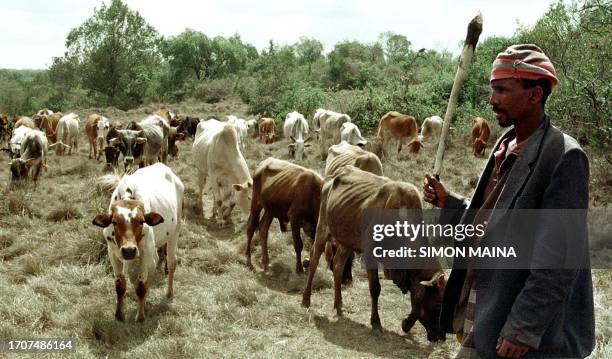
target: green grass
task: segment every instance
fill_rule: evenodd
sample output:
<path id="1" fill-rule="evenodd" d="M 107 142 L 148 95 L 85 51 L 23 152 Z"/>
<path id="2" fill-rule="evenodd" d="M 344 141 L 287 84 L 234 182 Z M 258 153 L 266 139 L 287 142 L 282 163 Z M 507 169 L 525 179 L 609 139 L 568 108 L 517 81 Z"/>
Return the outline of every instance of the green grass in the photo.
<path id="1" fill-rule="evenodd" d="M 213 220 L 203 218 L 198 211 L 196 172 L 190 157 L 191 140 L 180 143 L 179 158 L 168 163 L 186 185 L 184 223 L 180 236 L 174 300 L 165 300 L 166 277 L 159 272 L 147 298 L 146 322 L 135 324 L 136 304 L 134 289 L 129 285 L 125 309 L 126 323 L 114 321 L 115 290 L 105 245 L 98 228 L 91 225 L 91 218 L 108 207 L 109 196 L 96 189 L 95 178 L 102 174 L 102 163 L 87 158 L 88 144 L 81 134 L 78 154 L 59 158 L 52 152 L 49 159 L 49 171 L 42 173 L 36 190 L 31 187 L 2 193 L 0 211 L 0 338 L 45 338 L 68 337 L 77 339 L 78 357 L 245 357 L 343 357 L 452 358 L 458 346 L 451 336 L 443 343 L 427 343 L 425 330 L 418 323 L 407 336 L 401 331 L 400 322 L 410 311 L 410 301 L 389 281 L 383 280 L 380 301 L 380 314 L 385 333 L 377 335 L 369 331 L 370 301 L 365 271 L 356 265 L 354 284 L 343 289 L 345 317 L 337 318 L 332 307 L 333 295 L 331 273 L 320 266 L 315 279 L 311 308 L 307 310 L 300 306 L 306 276 L 293 273 L 295 260 L 290 233 L 280 233 L 276 220 L 272 225 L 269 242 L 271 264 L 267 273 L 261 272 L 261 247 L 255 246 L 253 257 L 255 272 L 246 269 L 244 252 L 246 244 L 244 222 L 219 229 Z M 442 180 L 456 193 L 470 194 L 485 160 L 473 157 L 466 146 L 467 134 L 455 133 L 446 156 Z M 595 358 L 612 356 L 611 332 L 612 306 L 612 270 L 593 271 L 596 297 L 597 343 Z M 435 147 L 431 145 L 416 157 L 403 152 L 399 161 L 394 158 L 384 163 L 385 176 L 421 185 L 424 173 L 432 170 Z M 602 156 L 591 155 L 592 171 L 591 201 L 598 207 L 610 207 L 609 171 Z M 235 99 L 218 104 L 182 103 L 171 107 L 176 110 L 205 117 L 210 115 L 245 114 L 246 106 Z M 269 155 L 287 159 L 287 142 L 281 141 L 268 146 L 250 142 L 245 153 L 250 170 Z M 91 112 L 105 113 L 113 121 L 139 120 L 160 106 L 153 104 L 126 113 L 115 109 L 96 109 L 77 111 L 83 119 Z M 302 164 L 322 172 L 325 164 L 318 159 L 318 146 L 313 146 Z M 4 165 L 0 170 L 0 187 L 5 189 L 9 171 Z M 211 207 L 211 197 L 206 195 L 207 212 Z M 233 221 L 238 222 L 240 214 L 236 209 Z"/>

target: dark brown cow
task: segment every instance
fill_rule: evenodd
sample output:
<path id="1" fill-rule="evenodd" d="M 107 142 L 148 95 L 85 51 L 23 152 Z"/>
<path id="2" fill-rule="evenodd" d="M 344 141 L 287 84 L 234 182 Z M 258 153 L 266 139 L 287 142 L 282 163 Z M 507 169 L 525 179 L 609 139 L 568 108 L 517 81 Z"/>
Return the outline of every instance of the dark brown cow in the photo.
<path id="1" fill-rule="evenodd" d="M 411 153 L 417 153 L 423 145 L 418 137 L 418 128 L 416 120 L 413 116 L 405 115 L 394 111 L 392 111 L 385 114 L 380 120 L 377 133 L 377 137 L 381 139 L 383 143 L 383 154 L 386 158 L 388 151 L 388 140 L 393 137 L 397 140 L 398 144 L 397 150 L 398 156 L 402 148 L 403 142 L 405 138 L 413 139 L 408 144 L 411 148 Z"/>
<path id="2" fill-rule="evenodd" d="M 253 194 L 250 213 L 247 226 L 247 246 L 246 253 L 247 265 L 252 268 L 251 257 L 251 241 L 255 230 L 259 228 L 259 236 L 262 248 L 262 261 L 265 272 L 269 264 L 267 245 L 268 231 L 273 218 L 277 218 L 281 224 L 281 230 L 286 229 L 285 223 L 290 222 L 296 255 L 296 273 L 303 272 L 301 257 L 303 244 L 300 234 L 300 228 L 304 229 L 305 233 L 314 238 L 319 209 L 320 193 L 323 182 L 322 177 L 313 171 L 286 161 L 271 158 L 267 158 L 259 164 L 253 176 Z M 260 221 L 260 214 L 263 209 L 263 216 Z"/>
<path id="3" fill-rule="evenodd" d="M 475 117 L 472 122 L 472 140 L 473 154 L 476 156 L 483 155 L 484 157 L 486 147 L 490 134 L 490 128 L 486 120 L 480 117 Z"/>
<path id="4" fill-rule="evenodd" d="M 309 307 L 313 280 L 320 257 L 324 250 L 327 242 L 332 241 L 338 248 L 333 260 L 334 294 L 335 292 L 334 306 L 338 315 L 342 315 L 341 280 L 346 260 L 355 252 L 361 252 L 361 227 L 363 211 L 368 208 L 401 209 L 411 209 L 420 211 L 422 207 L 420 195 L 416 187 L 408 183 L 395 181 L 363 171 L 353 166 L 347 166 L 335 176 L 327 179 L 322 189 L 320 208 L 313 253 L 309 266 L 307 284 L 303 294 L 302 306 Z M 443 271 L 437 260 L 433 259 L 424 269 L 415 270 L 403 269 L 390 269 L 386 271 L 394 282 L 404 293 L 411 291 L 411 313 L 402 323 L 402 329 L 407 333 L 417 320 L 426 328 L 428 340 L 432 341 L 444 339 L 445 335 L 439 326 L 438 317 L 441 306 L 443 292 L 446 282 Z M 378 309 L 378 299 L 381 289 L 378 276 L 378 269 L 367 269 L 371 300 L 371 324 L 374 330 L 382 330 Z M 427 238 L 421 238 L 424 245 L 428 242 Z"/>
<path id="5" fill-rule="evenodd" d="M 258 123 L 259 133 L 261 143 L 268 144 L 272 144 L 276 135 L 276 124 L 273 118 L 261 118 Z"/>

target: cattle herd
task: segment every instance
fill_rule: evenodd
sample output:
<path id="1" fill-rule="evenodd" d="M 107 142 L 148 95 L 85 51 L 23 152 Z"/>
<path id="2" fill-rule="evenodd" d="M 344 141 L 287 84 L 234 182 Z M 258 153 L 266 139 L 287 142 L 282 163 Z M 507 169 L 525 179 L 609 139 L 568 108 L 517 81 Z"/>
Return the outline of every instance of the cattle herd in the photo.
<path id="1" fill-rule="evenodd" d="M 138 299 L 137 321 L 145 319 L 145 302 L 150 276 L 165 261 L 168 278 L 167 296 L 172 297 L 185 189 L 181 179 L 167 166 L 168 156 L 178 157 L 177 141 L 193 138 L 191 159 L 197 170 L 198 198 L 202 200 L 204 193 L 212 193 L 213 215 L 220 227 L 230 221 L 233 209 L 237 204 L 246 222 L 246 263 L 252 269 L 252 239 L 257 231 L 262 249 L 262 264 L 265 271 L 269 265 L 267 246 L 268 231 L 273 220 L 277 219 L 283 232 L 290 228 L 296 256 L 295 269 L 297 273 L 307 272 L 301 305 L 309 308 L 313 279 L 322 254 L 333 274 L 336 312 L 342 314 L 341 284 L 352 281 L 351 267 L 354 254 L 361 252 L 360 224 L 366 208 L 404 209 L 422 209 L 420 192 L 414 185 L 384 177 L 382 162 L 390 153 L 390 140 L 397 142 L 397 155 L 407 140 L 411 152 L 417 153 L 425 141 L 438 141 L 443 121 L 438 115 L 424 119 L 419 134 L 417 120 L 411 116 L 392 111 L 387 113 L 380 119 L 374 138 L 382 143 L 382 157 L 366 150 L 368 142 L 349 115 L 322 109 L 316 110 L 310 122 L 299 112 L 288 113 L 282 124 L 283 136 L 288 142 L 289 157 L 299 163 L 305 158 L 312 143 L 318 142 L 320 158 L 326 162 L 323 174 L 295 163 L 270 157 L 260 162 L 251 175 L 242 151 L 258 138 L 263 145 L 272 144 L 278 136 L 276 120 L 265 117 L 249 120 L 229 115 L 225 121 L 213 117 L 206 119 L 176 114 L 163 107 L 139 122 L 120 123 L 98 114 L 91 114 L 85 120 L 84 130 L 89 142 L 89 159 L 99 160 L 104 153 L 106 169 L 111 171 L 97 180 L 113 189 L 107 212 L 96 215 L 92 224 L 101 227 L 114 275 L 117 298 L 115 316 L 117 320 L 124 320 L 123 307 L 128 273 L 137 272 L 132 280 Z M 11 158 L 9 188 L 31 182 L 36 186 L 41 170 L 46 169 L 49 150 L 55 150 L 57 156 L 69 155 L 77 150 L 81 119 L 75 113 L 63 114 L 44 109 L 30 117 L 24 116 L 9 120 L 7 115 L 0 116 L 0 146 Z M 406 333 L 418 321 L 426 328 L 428 341 L 442 340 L 445 336 L 436 323 L 446 281 L 442 267 L 437 263 L 420 270 L 397 269 L 385 270 L 385 276 L 390 279 L 405 293 L 410 292 L 412 307 L 410 314 L 401 324 Z M 371 301 L 371 324 L 374 329 L 382 330 L 378 311 L 378 299 L 381 289 L 377 270 L 367 270 Z M 476 118 L 473 123 L 471 144 L 475 155 L 483 155 L 490 133 L 486 119 Z M 314 242 L 308 259 L 302 260 L 302 229 Z"/>

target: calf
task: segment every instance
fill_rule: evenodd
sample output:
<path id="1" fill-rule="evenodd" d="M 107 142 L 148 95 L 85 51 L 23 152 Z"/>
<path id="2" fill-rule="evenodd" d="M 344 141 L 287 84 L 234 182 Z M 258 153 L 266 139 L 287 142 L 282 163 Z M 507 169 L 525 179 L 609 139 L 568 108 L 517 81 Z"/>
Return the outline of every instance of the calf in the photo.
<path id="1" fill-rule="evenodd" d="M 102 233 L 107 245 L 108 257 L 112 265 L 117 296 L 115 315 L 116 320 L 124 321 L 123 305 L 126 288 L 126 276 L 130 275 L 130 281 L 134 285 L 138 300 L 137 321 L 145 321 L 145 300 L 148 290 L 150 277 L 155 271 L 159 260 L 157 250 L 165 247 L 167 252 L 166 259 L 168 270 L 168 281 L 166 295 L 170 299 L 173 295 L 173 280 L 177 262 L 176 257 L 178 240 L 182 217 L 184 186 L 180 179 L 164 164 L 160 163 L 138 170 L 132 175 L 125 175 L 121 178 L 116 174 L 106 175 L 100 180 L 115 186 L 107 213 L 97 214 L 91 223 L 103 228 Z"/>
<path id="2" fill-rule="evenodd" d="M 490 128 L 486 120 L 480 117 L 475 117 L 472 122 L 472 141 L 473 153 L 476 157 L 480 155 L 484 156 L 486 147 L 490 134 Z"/>
<path id="3" fill-rule="evenodd" d="M 258 123 L 260 142 L 264 144 L 272 144 L 276 135 L 276 124 L 273 118 L 261 118 Z"/>
<path id="4" fill-rule="evenodd" d="M 70 155 L 73 148 L 78 152 L 78 143 L 79 121 L 78 114 L 70 113 L 61 118 L 57 126 L 57 142 L 48 147 L 51 149 L 55 149 L 56 153 L 61 156 L 64 152 L 64 149 L 68 149 Z"/>
<path id="5" fill-rule="evenodd" d="M 338 315 L 342 315 L 341 278 L 346 261 L 354 252 L 361 252 L 361 227 L 363 212 L 366 208 L 397 209 L 411 209 L 418 210 L 422 208 L 420 196 L 416 187 L 407 183 L 395 181 L 360 170 L 352 166 L 347 166 L 335 176 L 327 179 L 322 188 L 320 208 L 313 253 L 309 266 L 306 288 L 303 293 L 302 305 L 309 308 L 313 280 L 318 264 L 327 242 L 332 241 L 339 247 L 333 258 L 334 296 L 334 306 Z M 386 270 L 403 293 L 411 292 L 411 312 L 402 323 L 402 329 L 407 333 L 418 319 L 425 328 L 428 340 L 433 341 L 444 339 L 445 335 L 439 326 L 438 320 L 445 283 L 444 272 L 436 259 L 431 259 L 432 263 L 419 270 L 390 269 Z M 378 269 L 367 269 L 371 300 L 371 325 L 374 330 L 382 331 L 378 310 L 378 299 L 381 289 L 378 276 Z M 418 238 L 424 245 L 428 243 L 427 238 Z"/>
<path id="6" fill-rule="evenodd" d="M 98 160 L 105 146 L 106 136 L 108 134 L 110 127 L 110 121 L 105 117 L 97 114 L 89 115 L 86 121 L 85 130 L 88 138 L 89 144 L 89 158 L 92 158 L 92 154 L 94 159 Z"/>
<path id="7" fill-rule="evenodd" d="M 441 133 L 442 123 L 443 125 L 443 120 L 438 116 L 433 116 L 425 118 L 423 122 L 421 129 L 421 133 L 419 137 L 419 141 L 424 141 L 430 139 L 438 139 Z"/>
<path id="8" fill-rule="evenodd" d="M 29 129 L 27 130 L 22 130 L 24 133 L 19 145 L 19 157 L 13 158 L 9 164 L 10 168 L 10 178 L 9 187 L 30 179 L 36 184 L 41 168 L 46 168 L 46 160 L 48 149 L 48 142 L 46 136 L 42 131 Z M 15 131 L 17 136 L 19 131 Z"/>
<path id="9" fill-rule="evenodd" d="M 283 224 L 290 222 L 296 258 L 296 273 L 303 272 L 301 257 L 303 243 L 300 234 L 301 227 L 312 238 L 314 238 L 319 209 L 320 195 L 323 179 L 320 175 L 313 171 L 286 161 L 271 158 L 267 158 L 258 165 L 253 176 L 253 194 L 247 228 L 247 246 L 246 253 L 247 265 L 252 268 L 251 257 L 251 243 L 254 232 L 259 228 L 259 236 L 262 249 L 262 259 L 264 271 L 268 269 L 269 261 L 267 246 L 268 232 L 272 219 L 276 218 Z M 260 220 L 261 210 L 265 212 Z M 287 227 L 282 224 L 281 228 Z"/>
<path id="10" fill-rule="evenodd" d="M 413 116 L 406 115 L 393 111 L 392 111 L 385 114 L 380 120 L 377 133 L 377 137 L 381 139 L 382 141 L 383 156 L 388 156 L 388 145 L 390 138 L 395 138 L 398 144 L 397 151 L 398 157 L 402 148 L 403 142 L 405 138 L 409 138 L 413 140 L 407 145 L 411 147 L 411 153 L 418 153 L 420 149 L 423 145 L 418 138 L 418 128 L 416 120 Z"/>

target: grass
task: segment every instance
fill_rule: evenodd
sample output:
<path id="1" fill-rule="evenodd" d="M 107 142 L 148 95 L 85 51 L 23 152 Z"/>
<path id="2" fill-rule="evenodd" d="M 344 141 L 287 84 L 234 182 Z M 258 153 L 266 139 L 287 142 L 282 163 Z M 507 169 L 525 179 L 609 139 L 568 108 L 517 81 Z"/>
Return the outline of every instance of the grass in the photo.
<path id="1" fill-rule="evenodd" d="M 126 323 L 114 321 L 115 290 L 105 245 L 98 228 L 91 225 L 91 218 L 108 207 L 109 196 L 95 186 L 95 178 L 102 174 L 102 163 L 87 158 L 89 145 L 81 134 L 78 154 L 60 157 L 50 153 L 49 171 L 42 173 L 37 188 L 27 187 L 1 193 L 0 210 L 0 338 L 75 338 L 77 357 L 245 357 L 306 357 L 452 358 L 457 349 L 457 343 L 449 336 L 445 343 L 427 343 L 425 331 L 418 323 L 407 336 L 401 331 L 400 322 L 409 313 L 410 303 L 390 281 L 382 281 L 380 312 L 384 334 L 372 334 L 369 323 L 370 305 L 366 273 L 357 264 L 353 284 L 343 289 L 345 316 L 337 319 L 332 308 L 333 295 L 331 273 L 320 267 L 315 278 L 311 309 L 307 310 L 300 306 L 306 276 L 293 273 L 295 260 L 290 233 L 281 233 L 276 221 L 272 224 L 269 242 L 271 264 L 267 273 L 261 272 L 261 247 L 255 246 L 253 256 L 254 272 L 245 267 L 245 222 L 239 222 L 240 213 L 234 212 L 235 225 L 220 229 L 213 220 L 203 218 L 199 211 L 195 170 L 190 157 L 191 140 L 180 143 L 179 158 L 168 163 L 186 185 L 184 223 L 180 236 L 174 300 L 165 300 L 166 277 L 159 272 L 147 298 L 146 322 L 135 324 L 136 304 L 134 289 L 129 285 L 125 309 Z M 465 194 L 472 192 L 485 159 L 473 157 L 467 147 L 467 134 L 455 133 L 446 156 L 442 179 L 452 191 Z M 598 340 L 594 358 L 612 356 L 611 334 L 612 304 L 612 270 L 593 270 Z M 432 171 L 435 146 L 429 145 L 417 156 L 403 152 L 399 160 L 393 158 L 383 164 L 386 176 L 420 185 L 425 172 Z M 612 176 L 602 154 L 590 153 L 592 167 L 591 204 L 596 207 L 609 207 L 612 202 L 610 186 Z M 246 105 L 231 99 L 217 104 L 186 102 L 171 107 L 175 110 L 205 117 L 210 115 L 245 114 Z M 245 154 L 250 170 L 269 155 L 287 160 L 287 142 L 280 141 L 268 146 L 249 142 Z M 94 112 L 102 113 L 115 121 L 139 120 L 162 104 L 152 104 L 140 109 L 123 112 L 112 108 L 75 111 L 83 118 Z M 318 159 L 318 146 L 312 146 L 302 164 L 322 173 L 325 164 Z M 6 188 L 7 166 L 0 168 L 0 188 Z M 211 211 L 211 197 L 206 196 L 206 211 Z"/>

